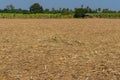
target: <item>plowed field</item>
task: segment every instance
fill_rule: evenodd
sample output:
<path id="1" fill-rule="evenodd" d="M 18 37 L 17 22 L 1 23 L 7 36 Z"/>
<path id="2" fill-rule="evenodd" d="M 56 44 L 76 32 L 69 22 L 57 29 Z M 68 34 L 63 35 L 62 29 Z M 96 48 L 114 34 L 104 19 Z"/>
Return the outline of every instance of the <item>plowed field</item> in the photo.
<path id="1" fill-rule="evenodd" d="M 0 80 L 120 80 L 120 19 L 0 19 Z"/>

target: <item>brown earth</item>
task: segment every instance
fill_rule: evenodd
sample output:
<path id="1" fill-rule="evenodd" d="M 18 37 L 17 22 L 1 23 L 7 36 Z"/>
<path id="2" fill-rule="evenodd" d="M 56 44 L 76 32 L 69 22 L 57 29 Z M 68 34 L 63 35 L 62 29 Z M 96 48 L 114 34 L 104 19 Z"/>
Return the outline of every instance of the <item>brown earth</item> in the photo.
<path id="1" fill-rule="evenodd" d="M 120 80 L 120 19 L 0 19 L 0 80 Z"/>

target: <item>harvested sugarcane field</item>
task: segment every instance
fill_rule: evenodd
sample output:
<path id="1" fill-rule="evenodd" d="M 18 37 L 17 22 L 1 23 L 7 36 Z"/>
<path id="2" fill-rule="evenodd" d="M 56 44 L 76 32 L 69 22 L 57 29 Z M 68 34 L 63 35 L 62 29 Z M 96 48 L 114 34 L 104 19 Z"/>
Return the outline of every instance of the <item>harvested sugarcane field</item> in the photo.
<path id="1" fill-rule="evenodd" d="M 0 19 L 0 80 L 120 80 L 120 19 L 99 19 L 93 18 L 95 19 Z"/>

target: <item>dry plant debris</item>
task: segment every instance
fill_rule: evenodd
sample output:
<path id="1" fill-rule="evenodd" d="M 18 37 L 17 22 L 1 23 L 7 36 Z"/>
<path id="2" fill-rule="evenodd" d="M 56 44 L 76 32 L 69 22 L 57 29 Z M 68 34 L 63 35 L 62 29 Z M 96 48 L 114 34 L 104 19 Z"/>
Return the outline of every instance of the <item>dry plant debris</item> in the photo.
<path id="1" fill-rule="evenodd" d="M 0 19 L 0 80 L 120 80 L 120 19 Z"/>

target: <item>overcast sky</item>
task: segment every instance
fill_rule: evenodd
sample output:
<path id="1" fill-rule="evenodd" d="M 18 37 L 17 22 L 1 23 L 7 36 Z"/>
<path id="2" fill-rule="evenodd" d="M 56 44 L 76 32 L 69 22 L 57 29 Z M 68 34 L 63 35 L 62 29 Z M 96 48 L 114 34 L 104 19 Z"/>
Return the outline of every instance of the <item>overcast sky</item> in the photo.
<path id="1" fill-rule="evenodd" d="M 89 6 L 94 9 L 96 8 L 100 8 L 98 7 L 103 8 L 108 8 L 112 10 L 120 10 L 120 0 L 0 0 L 0 8 L 3 9 L 6 5 L 13 4 L 16 8 L 29 9 L 29 6 L 33 4 L 33 3 L 37 3 L 36 2 L 41 4 L 44 8 L 54 8 L 52 7 L 57 8 L 63 7 L 62 8 L 64 7 L 67 8 L 71 8 L 72 9 L 76 7 L 80 7 L 83 3 L 84 6 Z"/>

